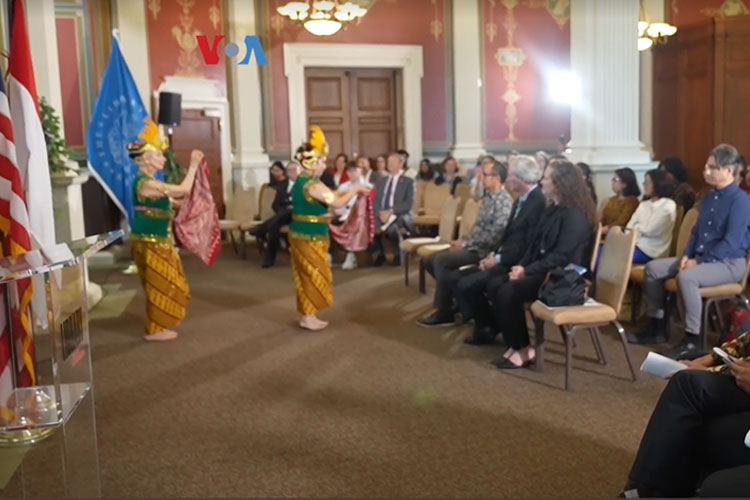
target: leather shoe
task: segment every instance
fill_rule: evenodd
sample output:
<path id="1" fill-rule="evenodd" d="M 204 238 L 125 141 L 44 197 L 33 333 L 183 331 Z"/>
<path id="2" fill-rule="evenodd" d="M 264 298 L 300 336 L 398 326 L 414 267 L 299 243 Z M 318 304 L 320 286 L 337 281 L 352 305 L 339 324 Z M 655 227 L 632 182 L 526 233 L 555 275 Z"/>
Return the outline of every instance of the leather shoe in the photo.
<path id="1" fill-rule="evenodd" d="M 441 327 L 454 326 L 455 322 L 453 318 L 445 317 L 441 316 L 437 313 L 433 313 L 433 314 L 426 318 L 418 320 L 416 322 L 418 326 L 427 328 L 434 327 Z"/>
<path id="2" fill-rule="evenodd" d="M 385 255 L 379 254 L 376 258 L 373 264 L 373 267 L 381 267 L 386 261 Z"/>
<path id="3" fill-rule="evenodd" d="M 695 335 L 686 333 L 685 337 L 681 343 L 671 348 L 659 353 L 664 356 L 676 360 L 692 360 L 702 356 L 706 353 L 702 349 L 702 344 L 700 335 Z"/>
<path id="4" fill-rule="evenodd" d="M 494 343 L 496 335 L 489 327 L 482 327 L 476 326 L 471 336 L 464 339 L 464 343 L 470 345 L 486 345 Z"/>

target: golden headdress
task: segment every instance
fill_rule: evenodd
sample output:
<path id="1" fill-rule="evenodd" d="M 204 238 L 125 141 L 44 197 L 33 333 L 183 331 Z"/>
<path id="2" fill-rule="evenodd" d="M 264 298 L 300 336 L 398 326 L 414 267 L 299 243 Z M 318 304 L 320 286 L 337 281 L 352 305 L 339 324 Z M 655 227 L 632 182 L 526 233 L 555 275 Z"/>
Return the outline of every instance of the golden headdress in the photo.
<path id="1" fill-rule="evenodd" d="M 144 126 L 141 132 L 138 136 L 141 140 L 134 141 L 126 146 L 129 152 L 130 158 L 135 158 L 148 151 L 163 151 L 168 148 L 168 139 L 162 135 L 156 123 L 152 120 L 148 118 L 144 120 Z"/>
<path id="2" fill-rule="evenodd" d="M 305 169 L 310 170 L 314 169 L 319 159 L 328 155 L 329 148 L 324 135 L 320 127 L 314 125 L 310 127 L 310 139 L 298 149 L 295 157 Z"/>

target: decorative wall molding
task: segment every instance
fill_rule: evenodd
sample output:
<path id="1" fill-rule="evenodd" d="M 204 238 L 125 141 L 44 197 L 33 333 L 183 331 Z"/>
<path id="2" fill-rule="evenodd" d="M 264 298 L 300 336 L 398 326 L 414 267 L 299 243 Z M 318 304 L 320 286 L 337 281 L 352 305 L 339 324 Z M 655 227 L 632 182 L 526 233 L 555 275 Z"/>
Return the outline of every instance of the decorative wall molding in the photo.
<path id="1" fill-rule="evenodd" d="M 403 108 L 404 146 L 415 159 L 423 153 L 422 139 L 421 88 L 421 79 L 423 75 L 422 47 L 417 45 L 302 43 L 285 43 L 283 47 L 284 53 L 284 73 L 288 80 L 290 137 L 292 150 L 307 139 L 305 76 L 305 67 L 327 67 L 396 68 L 401 70 L 403 81 Z"/>

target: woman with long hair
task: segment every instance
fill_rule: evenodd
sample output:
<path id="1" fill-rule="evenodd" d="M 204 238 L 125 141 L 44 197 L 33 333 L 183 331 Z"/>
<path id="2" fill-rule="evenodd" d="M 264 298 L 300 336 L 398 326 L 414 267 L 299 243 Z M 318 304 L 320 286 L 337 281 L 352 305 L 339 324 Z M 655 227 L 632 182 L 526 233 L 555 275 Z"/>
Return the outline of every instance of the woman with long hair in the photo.
<path id="1" fill-rule="evenodd" d="M 595 205 L 598 203 L 598 200 L 592 180 L 592 171 L 589 165 L 583 162 L 577 162 L 576 165 L 580 171 L 583 176 L 590 193 Z"/>
<path id="2" fill-rule="evenodd" d="M 497 331 L 502 333 L 508 348 L 503 357 L 493 362 L 499 369 L 511 369 L 529 366 L 535 359 L 535 352 L 530 343 L 526 322 L 524 304 L 537 298 L 539 289 L 551 269 L 572 264 L 585 265 L 588 261 L 594 227 L 596 223 L 596 210 L 587 185 L 576 166 L 567 161 L 552 161 L 545 171 L 540 184 L 547 206 L 537 229 L 533 242 L 517 265 L 513 266 L 507 276 L 492 282 L 488 286 L 488 294 L 493 306 Z"/>
<path id="3" fill-rule="evenodd" d="M 318 126 L 312 126 L 310 140 L 298 148 L 295 158 L 303 166 L 303 172 L 299 175 L 292 188 L 292 221 L 290 225 L 289 236 L 293 278 L 297 297 L 297 309 L 301 316 L 299 327 L 310 330 L 323 330 L 329 323 L 318 318 L 316 313 L 332 304 L 332 274 L 328 260 L 329 238 L 329 208 L 338 208 L 344 206 L 351 198 L 359 193 L 368 193 L 371 189 L 362 185 L 352 185 L 348 190 L 334 192 L 319 180 L 326 168 L 326 157 L 329 149 L 322 131 Z"/>
<path id="4" fill-rule="evenodd" d="M 428 181 L 433 179 L 435 175 L 434 169 L 429 159 L 425 158 L 420 161 L 419 168 L 417 175 L 417 180 L 426 180 Z"/>
<path id="5" fill-rule="evenodd" d="M 678 206 L 683 206 L 685 213 L 695 204 L 697 196 L 695 192 L 688 183 L 688 178 L 687 171 L 681 159 L 676 157 L 667 157 L 660 162 L 657 168 L 667 173 L 672 185 L 672 192 L 670 196 Z"/>
<path id="6" fill-rule="evenodd" d="M 272 187 L 277 185 L 283 182 L 286 178 L 286 174 L 285 169 L 281 161 L 274 161 L 269 169 L 269 185 Z"/>
<path id="7" fill-rule="evenodd" d="M 441 171 L 436 177 L 435 182 L 438 185 L 446 183 L 450 185 L 450 194 L 454 196 L 455 192 L 456 186 L 464 180 L 459 175 L 459 167 L 455 158 L 448 156 L 443 161 Z"/>
<path id="8" fill-rule="evenodd" d="M 339 153 L 335 158 L 334 167 L 331 172 L 333 176 L 335 183 L 337 187 L 339 186 L 348 180 L 348 176 L 346 172 L 346 167 L 349 161 L 347 155 L 343 153 Z"/>
<path id="9" fill-rule="evenodd" d="M 647 172 L 644 177 L 643 189 L 645 199 L 639 205 L 626 227 L 632 230 L 638 230 L 638 235 L 633 259 L 633 263 L 646 263 L 655 258 L 667 256 L 671 243 L 676 216 L 676 203 L 669 197 L 672 191 L 672 185 L 665 171 L 655 169 Z"/>
<path id="10" fill-rule="evenodd" d="M 601 219 L 602 229 L 602 237 L 606 236 L 609 228 L 616 226 L 624 227 L 638 207 L 639 202 L 638 197 L 641 193 L 640 188 L 638 186 L 635 174 L 631 168 L 621 168 L 616 170 L 610 184 L 615 195 L 608 199 L 602 213 Z"/>
<path id="11" fill-rule="evenodd" d="M 180 324 L 186 313 L 186 306 L 190 298 L 188 283 L 185 278 L 180 258 L 174 246 L 172 231 L 172 200 L 183 198 L 190 193 L 196 176 L 197 169 L 205 155 L 200 151 L 193 149 L 187 174 L 181 184 L 168 184 L 155 179 L 155 174 L 163 169 L 166 160 L 163 151 L 168 147 L 166 138 L 162 136 L 154 122 L 148 119 L 143 131 L 139 136 L 140 140 L 127 145 L 130 157 L 134 159 L 139 168 L 133 186 L 134 216 L 131 227 L 130 245 L 132 257 L 138 269 L 147 304 L 147 318 L 145 326 L 145 341 L 166 341 L 176 339 L 178 335 L 173 329 Z"/>

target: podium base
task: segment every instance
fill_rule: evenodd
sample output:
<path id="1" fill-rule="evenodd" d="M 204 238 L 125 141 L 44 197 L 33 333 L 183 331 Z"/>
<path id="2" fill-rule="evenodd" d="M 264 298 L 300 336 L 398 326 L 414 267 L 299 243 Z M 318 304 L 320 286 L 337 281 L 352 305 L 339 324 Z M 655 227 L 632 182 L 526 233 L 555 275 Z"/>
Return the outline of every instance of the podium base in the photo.
<path id="1" fill-rule="evenodd" d="M 50 428 L 40 428 L 11 431 L 0 431 L 0 448 L 19 447 L 35 444 L 40 442 L 52 435 L 57 428 L 55 426 Z M 23 421 L 25 417 L 23 417 L 18 421 Z"/>

